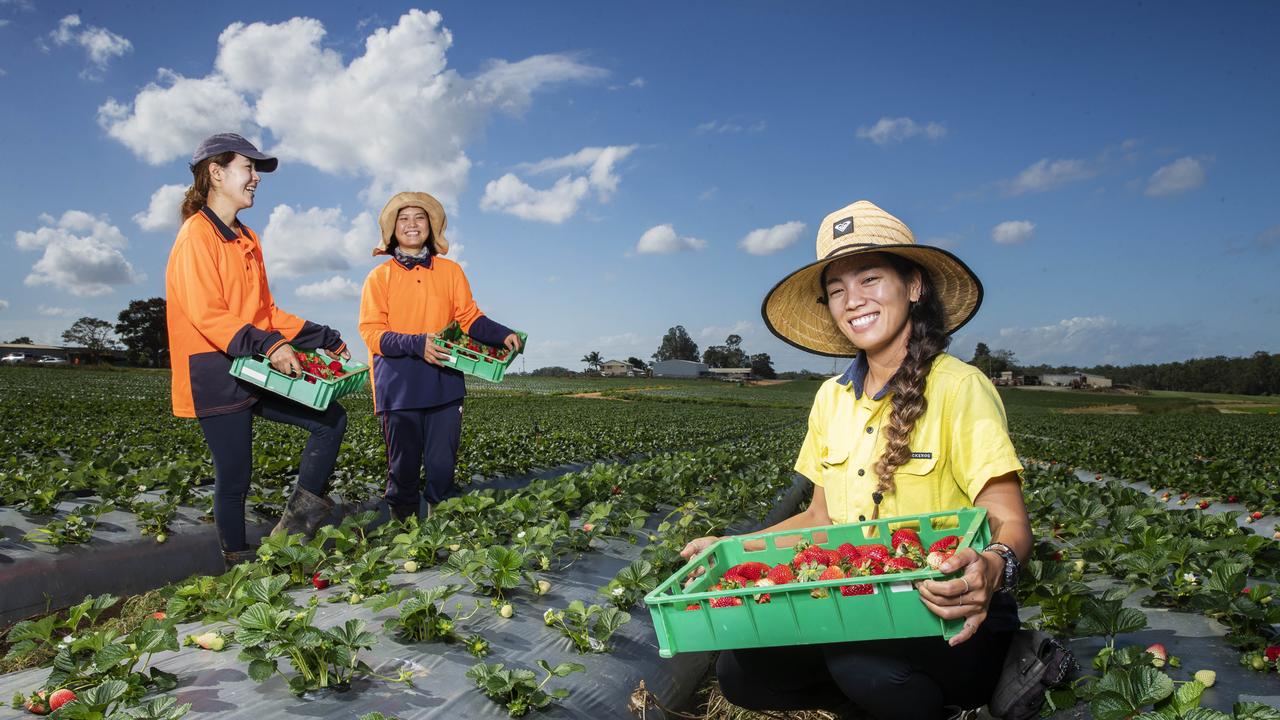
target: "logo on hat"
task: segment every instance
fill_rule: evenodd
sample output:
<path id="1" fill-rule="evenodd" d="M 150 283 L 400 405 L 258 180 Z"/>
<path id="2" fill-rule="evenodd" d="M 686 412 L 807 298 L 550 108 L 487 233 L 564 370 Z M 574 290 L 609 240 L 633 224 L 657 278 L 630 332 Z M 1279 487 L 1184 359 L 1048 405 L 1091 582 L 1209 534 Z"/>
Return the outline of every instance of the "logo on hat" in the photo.
<path id="1" fill-rule="evenodd" d="M 853 231 L 854 225 L 854 221 L 852 217 L 848 217 L 840 220 L 833 224 L 833 239 L 841 237 Z"/>

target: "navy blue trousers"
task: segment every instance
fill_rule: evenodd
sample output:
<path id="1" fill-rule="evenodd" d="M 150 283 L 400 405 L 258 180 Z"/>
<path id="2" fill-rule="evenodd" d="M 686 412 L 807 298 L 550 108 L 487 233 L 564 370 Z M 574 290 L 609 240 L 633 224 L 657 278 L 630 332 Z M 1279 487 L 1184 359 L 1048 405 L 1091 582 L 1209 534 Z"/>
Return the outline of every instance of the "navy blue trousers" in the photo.
<path id="1" fill-rule="evenodd" d="M 948 716 L 947 705 L 971 710 L 989 702 L 998 681 L 1012 632 L 990 629 L 985 622 L 971 639 L 953 648 L 939 637 L 930 637 L 726 651 L 720 654 L 716 667 L 722 693 L 733 704 L 750 710 L 835 710 L 843 717 L 871 717 L 881 720 L 940 720 Z"/>
<path id="2" fill-rule="evenodd" d="M 385 497 L 389 505 L 404 508 L 412 506 L 412 513 L 419 507 L 419 494 L 432 504 L 460 495 L 454 480 L 461 430 L 463 402 L 460 398 L 453 403 L 426 409 L 394 410 L 381 413 L 387 456 L 388 470 Z M 421 480 L 425 468 L 425 485 Z"/>
<path id="3" fill-rule="evenodd" d="M 347 424 L 347 415 L 341 403 L 332 402 L 325 411 L 317 411 L 281 396 L 264 394 L 252 407 L 234 413 L 200 418 L 199 423 L 212 453 L 215 472 L 214 517 L 222 549 L 230 553 L 247 549 L 245 534 L 245 502 L 250 486 L 252 471 L 252 424 L 254 416 L 299 427 L 310 432 L 299 466 L 298 485 L 316 495 L 324 497 L 327 483 L 333 471 Z"/>

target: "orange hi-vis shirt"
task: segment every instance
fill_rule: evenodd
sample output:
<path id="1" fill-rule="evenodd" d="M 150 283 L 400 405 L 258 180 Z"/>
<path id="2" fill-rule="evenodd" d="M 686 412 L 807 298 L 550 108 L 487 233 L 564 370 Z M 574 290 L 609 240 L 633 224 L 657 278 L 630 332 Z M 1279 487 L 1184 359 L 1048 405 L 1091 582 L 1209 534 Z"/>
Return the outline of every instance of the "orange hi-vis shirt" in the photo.
<path id="1" fill-rule="evenodd" d="M 485 317 L 475 303 L 467 278 L 458 264 L 439 255 L 409 268 L 393 257 L 372 269 L 363 286 L 358 330 L 369 348 L 375 412 L 430 408 L 456 401 L 465 395 L 463 376 L 459 371 L 430 364 L 423 359 L 427 334 L 440 332 L 456 320 L 463 330 L 482 343 L 500 347 L 511 330 Z"/>
<path id="2" fill-rule="evenodd" d="M 268 355 L 286 342 L 308 349 L 321 348 L 339 352 L 346 347 L 335 330 L 307 321 L 277 308 L 268 286 L 260 242 L 252 230 L 241 223 L 239 232 L 228 227 L 207 207 L 187 219 L 178 232 L 166 269 L 167 320 L 172 370 L 172 401 L 176 417 L 205 417 L 238 412 L 256 403 L 258 390 L 228 374 L 234 356 Z"/>

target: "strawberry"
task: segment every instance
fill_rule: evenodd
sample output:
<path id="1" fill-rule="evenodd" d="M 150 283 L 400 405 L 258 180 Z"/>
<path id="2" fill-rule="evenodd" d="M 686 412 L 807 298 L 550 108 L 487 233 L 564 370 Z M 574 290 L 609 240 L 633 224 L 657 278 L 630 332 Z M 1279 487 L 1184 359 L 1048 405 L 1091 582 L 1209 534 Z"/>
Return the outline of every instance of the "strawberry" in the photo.
<path id="1" fill-rule="evenodd" d="M 892 557 L 884 564 L 885 572 L 907 572 L 918 569 L 920 566 L 912 558 L 903 556 L 905 557 Z"/>
<path id="2" fill-rule="evenodd" d="M 786 584 L 794 581 L 796 577 L 790 565 L 784 564 L 779 564 L 768 571 L 766 578 L 776 585 Z"/>
<path id="3" fill-rule="evenodd" d="M 940 569 L 941 565 L 955 553 L 951 552 L 946 552 L 932 551 L 927 555 L 925 563 L 932 569 L 936 570 Z"/>
<path id="4" fill-rule="evenodd" d="M 1264 653 L 1265 656 L 1268 661 L 1273 663 L 1280 659 L 1280 646 L 1270 646 L 1265 648 Z"/>
<path id="5" fill-rule="evenodd" d="M 843 559 L 847 560 L 856 565 L 861 557 L 861 553 L 858 548 L 850 543 L 843 543 L 837 549 L 837 551 Z"/>
<path id="6" fill-rule="evenodd" d="M 826 568 L 822 565 L 814 562 L 806 562 L 798 568 L 796 575 L 796 579 L 801 582 L 809 582 L 818 580 Z"/>
<path id="7" fill-rule="evenodd" d="M 161 611 L 157 612 L 151 613 L 151 617 L 157 620 L 163 620 L 167 617 L 165 612 Z"/>
<path id="8" fill-rule="evenodd" d="M 845 585 L 840 587 L 842 596 L 857 596 L 873 594 L 874 590 L 872 584 L 859 584 L 855 585 Z"/>
<path id="9" fill-rule="evenodd" d="M 900 546 L 904 543 L 910 543 L 922 548 L 922 544 L 918 534 L 915 530 L 908 528 L 901 528 L 892 534 L 890 544 L 893 550 L 898 551 Z"/>
<path id="10" fill-rule="evenodd" d="M 830 566 L 824 570 L 818 578 L 818 580 L 825 580 L 844 579 L 845 575 L 838 566 Z M 828 597 L 828 588 L 815 588 L 811 590 L 811 597 L 818 599 Z"/>
<path id="11" fill-rule="evenodd" d="M 1235 503 L 1238 502 L 1238 496 L 1233 495 L 1229 495 L 1227 498 L 1227 502 L 1231 503 Z"/>
<path id="12" fill-rule="evenodd" d="M 328 369 L 336 375 L 341 374 L 344 369 L 342 365 L 339 361 L 333 360 L 328 365 Z"/>
<path id="13" fill-rule="evenodd" d="M 885 546 L 877 544 L 862 546 L 861 551 L 864 558 L 870 559 L 881 564 L 885 563 L 890 557 L 889 551 Z"/>
<path id="14" fill-rule="evenodd" d="M 1193 677 L 1207 688 L 1213 687 L 1216 682 L 1216 672 L 1211 670 L 1199 670 L 1194 673 Z"/>
<path id="15" fill-rule="evenodd" d="M 770 566 L 765 563 L 753 561 L 748 561 L 735 566 L 726 571 L 726 575 L 732 572 L 747 580 L 758 580 L 766 574 L 770 570 Z"/>
<path id="16" fill-rule="evenodd" d="M 693 603 L 686 606 L 685 611 L 696 611 L 701 609 L 701 604 L 697 603 Z"/>
<path id="17" fill-rule="evenodd" d="M 946 552 L 950 551 L 954 552 L 957 548 L 960 540 L 958 536 L 952 535 L 948 535 L 933 543 L 929 548 L 929 552 Z"/>
<path id="18" fill-rule="evenodd" d="M 50 711 L 46 701 L 46 691 L 37 691 L 33 697 L 28 699 L 24 706 L 29 713 L 37 715 L 47 715 Z"/>
<path id="19" fill-rule="evenodd" d="M 1206 500 L 1201 500 L 1197 505 L 1198 508 L 1202 510 L 1206 510 L 1210 507 L 1210 503 Z"/>
<path id="20" fill-rule="evenodd" d="M 770 602 L 772 596 L 768 593 L 763 593 L 752 596 L 757 604 L 766 604 Z M 766 577 L 755 582 L 755 587 L 769 587 L 775 584 Z"/>
<path id="21" fill-rule="evenodd" d="M 719 597 L 717 598 L 713 598 L 710 602 L 711 608 L 719 608 L 739 606 L 743 605 L 741 597 Z"/>
<path id="22" fill-rule="evenodd" d="M 1166 663 L 1168 659 L 1168 654 L 1165 647 L 1159 643 L 1155 643 L 1146 648 L 1146 652 L 1153 655 L 1152 666 L 1158 668 L 1163 667 Z"/>
<path id="23" fill-rule="evenodd" d="M 838 550 L 825 550 L 826 558 L 826 564 L 829 566 L 839 566 L 844 558 Z"/>
<path id="24" fill-rule="evenodd" d="M 71 701 L 76 700 L 76 693 L 71 692 L 66 688 L 61 688 L 49 697 L 49 710 L 55 710 Z"/>
<path id="25" fill-rule="evenodd" d="M 1254 522 L 1263 518 L 1263 514 L 1259 511 L 1253 511 L 1250 516 L 1250 522 Z"/>
<path id="26" fill-rule="evenodd" d="M 313 574 L 311 581 L 314 587 L 318 590 L 323 590 L 329 586 L 329 580 L 322 577 L 320 572 L 318 571 Z"/>

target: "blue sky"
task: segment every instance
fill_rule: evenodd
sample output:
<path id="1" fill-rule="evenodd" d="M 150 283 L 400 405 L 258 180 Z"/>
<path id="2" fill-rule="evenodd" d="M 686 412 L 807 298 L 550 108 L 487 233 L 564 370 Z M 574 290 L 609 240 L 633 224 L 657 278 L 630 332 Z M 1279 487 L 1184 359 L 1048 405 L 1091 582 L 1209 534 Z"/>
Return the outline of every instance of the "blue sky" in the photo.
<path id="1" fill-rule="evenodd" d="M 976 342 L 1013 350 L 1022 362 L 1125 364 L 1280 350 L 1280 177 L 1278 4 L 1078 3 L 446 3 L 420 6 L 384 3 L 75 4 L 0 0 L 0 120 L 7 168 L 0 183 L 0 340 L 20 335 L 51 343 L 81 314 L 113 320 L 129 300 L 163 294 L 164 267 L 176 227 L 173 211 L 193 145 L 212 131 L 240 131 L 282 157 L 241 219 L 261 234 L 278 305 L 338 329 L 355 344 L 359 287 L 371 266 L 376 213 L 395 189 L 427 190 L 447 203 L 451 241 L 484 311 L 531 336 L 526 369 L 553 364 L 579 369 L 583 353 L 650 358 L 667 328 L 682 323 L 703 349 L 737 331 L 749 352 L 769 352 L 779 369 L 831 369 L 833 362 L 794 350 L 768 335 L 758 313 L 763 294 L 787 272 L 813 259 L 816 224 L 829 212 L 857 199 L 869 199 L 910 224 L 920 242 L 944 246 L 970 263 L 987 287 L 983 310 L 956 336 L 953 353 L 968 359 Z"/>

